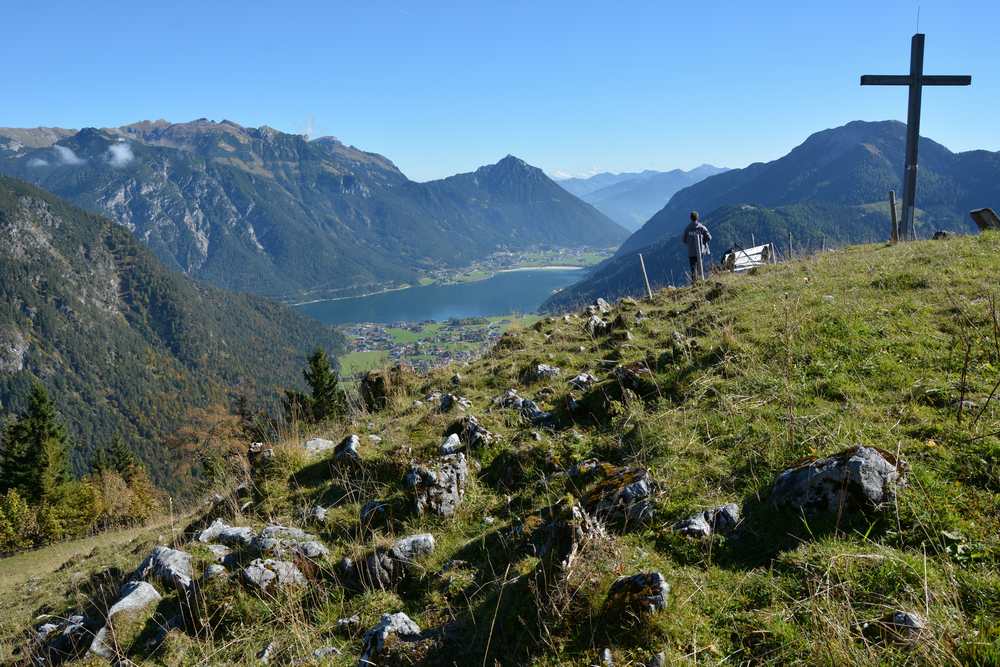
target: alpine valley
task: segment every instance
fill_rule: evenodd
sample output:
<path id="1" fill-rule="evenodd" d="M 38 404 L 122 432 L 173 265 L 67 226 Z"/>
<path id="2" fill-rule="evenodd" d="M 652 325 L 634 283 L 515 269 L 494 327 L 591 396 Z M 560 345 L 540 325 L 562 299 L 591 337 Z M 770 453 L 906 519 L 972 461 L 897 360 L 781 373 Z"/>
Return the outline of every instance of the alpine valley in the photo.
<path id="1" fill-rule="evenodd" d="M 463 267 L 494 252 L 550 247 L 614 248 L 628 236 L 626 230 L 549 179 L 543 172 L 512 156 L 472 172 L 424 183 L 412 182 L 387 158 L 348 146 L 329 136 L 312 140 L 266 127 L 246 128 L 232 122 L 200 119 L 189 123 L 144 122 L 117 128 L 72 131 L 54 128 L 0 129 L 0 172 L 32 182 L 88 210 L 110 216 L 147 244 L 166 266 L 223 288 L 285 299 L 318 298 L 351 295 L 417 282 L 427 271 Z"/>

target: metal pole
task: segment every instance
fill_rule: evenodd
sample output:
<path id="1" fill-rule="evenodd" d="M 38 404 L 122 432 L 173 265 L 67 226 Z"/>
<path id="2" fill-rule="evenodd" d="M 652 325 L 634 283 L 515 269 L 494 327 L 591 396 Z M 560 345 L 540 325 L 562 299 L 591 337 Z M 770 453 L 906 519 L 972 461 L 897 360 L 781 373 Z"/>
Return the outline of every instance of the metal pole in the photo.
<path id="1" fill-rule="evenodd" d="M 639 258 L 643 276 L 648 297 L 651 301 L 653 299 L 653 295 L 651 289 L 646 270 L 642 253 L 639 253 Z"/>
<path id="2" fill-rule="evenodd" d="M 917 180 L 918 151 L 922 85 L 925 34 L 917 33 L 912 37 L 907 129 L 906 153 L 903 200 L 903 214 L 901 234 L 903 239 L 910 240 L 915 239 L 915 200 Z"/>
<path id="3" fill-rule="evenodd" d="M 894 244 L 898 242 L 899 238 L 899 225 L 897 215 L 895 192 L 894 190 L 889 190 L 889 200 L 891 220 L 890 237 L 890 241 Z"/>

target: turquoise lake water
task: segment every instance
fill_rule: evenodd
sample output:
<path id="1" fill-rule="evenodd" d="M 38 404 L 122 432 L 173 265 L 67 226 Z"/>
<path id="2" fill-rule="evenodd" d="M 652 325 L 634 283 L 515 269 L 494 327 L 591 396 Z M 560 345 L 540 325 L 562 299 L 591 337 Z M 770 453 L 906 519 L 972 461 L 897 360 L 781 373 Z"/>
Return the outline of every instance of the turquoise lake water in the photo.
<path id="1" fill-rule="evenodd" d="M 580 269 L 554 268 L 550 269 L 531 269 L 503 272 L 485 280 L 461 284 L 423 286 L 361 297 L 311 303 L 298 306 L 300 311 L 328 324 L 344 324 L 362 322 L 390 323 L 401 321 L 438 321 L 461 318 L 533 313 L 555 290 L 566 287 L 582 278 L 584 273 Z"/>

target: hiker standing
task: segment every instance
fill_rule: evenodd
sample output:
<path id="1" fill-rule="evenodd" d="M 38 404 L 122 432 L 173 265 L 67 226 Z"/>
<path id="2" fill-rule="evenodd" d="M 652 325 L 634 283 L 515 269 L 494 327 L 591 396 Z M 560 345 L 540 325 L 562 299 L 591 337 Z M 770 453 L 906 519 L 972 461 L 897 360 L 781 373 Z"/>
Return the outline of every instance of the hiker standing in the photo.
<path id="1" fill-rule="evenodd" d="M 690 222 L 684 231 L 682 242 L 687 245 L 691 270 L 692 282 L 705 278 L 703 256 L 710 254 L 709 243 L 712 238 L 710 233 L 706 226 L 699 221 L 699 214 L 693 210 L 690 215 Z"/>

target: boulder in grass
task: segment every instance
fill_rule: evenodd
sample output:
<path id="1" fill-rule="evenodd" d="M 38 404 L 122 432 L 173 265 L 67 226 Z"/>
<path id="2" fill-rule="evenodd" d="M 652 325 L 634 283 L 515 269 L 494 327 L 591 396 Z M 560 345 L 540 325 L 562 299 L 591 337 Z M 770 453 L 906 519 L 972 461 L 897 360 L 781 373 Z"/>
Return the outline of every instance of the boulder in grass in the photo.
<path id="1" fill-rule="evenodd" d="M 458 452 L 464 447 L 458 433 L 450 433 L 440 447 L 440 453 L 443 455 L 450 455 Z"/>
<path id="2" fill-rule="evenodd" d="M 248 448 L 247 457 L 251 467 L 255 467 L 274 458 L 274 452 L 272 447 L 262 442 L 255 442 L 250 444 Z"/>
<path id="3" fill-rule="evenodd" d="M 64 619 L 58 617 L 37 627 L 31 642 L 29 664 L 50 665 L 58 665 L 80 657 L 91 645 L 94 635 L 101 628 L 101 622 L 86 618 L 81 615 L 73 615 Z"/>
<path id="4" fill-rule="evenodd" d="M 151 608 L 157 604 L 162 597 L 152 585 L 143 581 L 130 581 L 122 587 L 119 599 L 108 611 L 105 625 L 96 633 L 90 646 L 90 652 L 96 655 L 110 660 L 122 655 L 128 646 L 141 631 L 151 614 Z"/>
<path id="5" fill-rule="evenodd" d="M 897 461 L 893 454 L 877 448 L 858 445 L 823 459 L 812 459 L 801 462 L 779 474 L 772 488 L 770 499 L 777 506 L 790 508 L 810 513 L 823 513 L 832 514 L 848 511 L 883 510 L 894 505 L 897 489 L 905 484 L 907 469 L 905 462 Z"/>
<path id="6" fill-rule="evenodd" d="M 730 503 L 699 512 L 681 521 L 674 525 L 674 530 L 689 537 L 698 538 L 706 538 L 714 534 L 726 535 L 732 532 L 740 521 L 741 514 L 739 505 Z"/>
<path id="7" fill-rule="evenodd" d="M 579 504 L 562 501 L 543 511 L 543 518 L 546 522 L 534 537 L 535 547 L 535 554 L 540 560 L 539 566 L 542 576 L 543 586 L 550 586 L 571 569 L 587 541 L 604 537 L 605 531 L 601 523 L 588 513 Z"/>
<path id="8" fill-rule="evenodd" d="M 433 464 L 413 465 L 405 477 L 404 482 L 412 496 L 417 514 L 436 514 L 442 516 L 452 516 L 464 497 L 468 473 L 468 465 L 463 453 L 440 457 Z"/>
<path id="9" fill-rule="evenodd" d="M 247 585 L 263 593 L 267 593 L 282 589 L 287 589 L 306 585 L 307 581 L 305 577 L 293 563 L 274 559 L 255 559 L 246 567 L 241 572 L 242 579 Z"/>
<path id="10" fill-rule="evenodd" d="M 592 337 L 600 337 L 609 333 L 611 329 L 610 325 L 607 321 L 596 315 L 591 315 L 584 326 L 585 331 Z"/>
<path id="11" fill-rule="evenodd" d="M 155 547 L 152 551 L 133 573 L 129 579 L 137 581 L 155 579 L 167 588 L 174 588 L 186 594 L 190 590 L 194 577 L 194 573 L 191 555 L 186 552 L 160 545 Z"/>
<path id="12" fill-rule="evenodd" d="M 555 378 L 561 374 L 560 368 L 543 363 L 537 363 L 532 365 L 524 372 L 523 379 L 526 383 L 530 383 Z"/>
<path id="13" fill-rule="evenodd" d="M 266 526 L 254 539 L 251 545 L 261 553 L 281 558 L 296 556 L 312 560 L 323 558 L 329 555 L 329 549 L 315 536 L 295 527 L 274 524 Z"/>
<path id="14" fill-rule="evenodd" d="M 640 467 L 619 467 L 607 464 L 599 464 L 581 480 L 585 489 L 582 499 L 585 509 L 600 520 L 618 525 L 624 529 L 647 522 L 652 516 L 655 484 L 648 470 Z"/>
<path id="15" fill-rule="evenodd" d="M 216 542 L 230 546 L 245 546 L 250 544 L 254 537 L 254 533 L 252 529 L 248 527 L 234 527 L 226 523 L 223 519 L 219 518 L 214 521 L 210 526 L 202 531 L 198 537 L 199 541 L 206 544 Z"/>
<path id="16" fill-rule="evenodd" d="M 359 450 L 360 446 L 360 437 L 354 434 L 345 437 L 334 449 L 334 458 L 339 461 L 355 462 L 359 462 L 361 459 Z"/>
<path id="17" fill-rule="evenodd" d="M 393 614 L 383 614 L 378 624 L 373 627 L 366 632 L 363 639 L 363 650 L 358 665 L 362 667 L 370 667 L 379 663 L 391 641 L 410 642 L 420 641 L 421 637 L 421 628 L 404 613 L 398 612 Z"/>
<path id="18" fill-rule="evenodd" d="M 611 617 L 622 620 L 650 615 L 667 607 L 670 586 L 660 572 L 652 571 L 619 578 L 610 587 L 606 604 L 606 609 Z"/>
<path id="19" fill-rule="evenodd" d="M 435 540 L 432 534 L 417 534 L 397 540 L 390 548 L 377 548 L 357 563 L 348 558 L 343 559 L 339 565 L 341 575 L 346 583 L 351 587 L 358 590 L 393 590 L 404 579 L 418 559 L 431 553 L 435 548 Z"/>
<path id="20" fill-rule="evenodd" d="M 582 391 L 590 388 L 592 385 L 597 383 L 597 378 L 593 375 L 587 372 L 583 372 L 570 379 L 568 384 L 574 389 L 580 390 Z"/>
<path id="21" fill-rule="evenodd" d="M 914 644 L 927 635 L 928 631 L 928 624 L 925 618 L 919 613 L 915 611 L 893 611 L 874 621 L 869 621 L 857 625 L 853 628 L 862 634 L 868 639 L 874 641 L 886 641 L 898 644 Z"/>
<path id="22" fill-rule="evenodd" d="M 307 455 L 316 456 L 335 448 L 335 443 L 327 439 L 316 437 L 308 440 L 304 443 L 303 447 Z"/>

